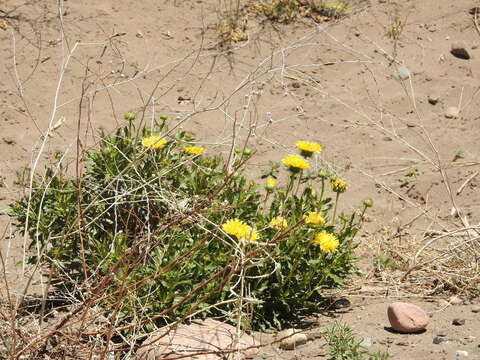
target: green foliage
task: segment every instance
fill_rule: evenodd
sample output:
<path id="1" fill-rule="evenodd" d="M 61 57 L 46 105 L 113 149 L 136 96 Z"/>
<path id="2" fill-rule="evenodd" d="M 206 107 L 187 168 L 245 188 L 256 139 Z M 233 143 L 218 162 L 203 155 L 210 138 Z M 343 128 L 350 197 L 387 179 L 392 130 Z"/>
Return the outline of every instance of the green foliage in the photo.
<path id="1" fill-rule="evenodd" d="M 360 360 L 364 359 L 377 360 L 386 360 L 392 357 L 388 352 L 379 351 L 377 352 L 370 352 L 361 345 L 362 341 L 355 338 L 355 337 L 352 331 L 346 324 L 337 321 L 327 328 L 324 333 L 327 343 L 327 348 L 328 360 Z"/>
<path id="2" fill-rule="evenodd" d="M 382 254 L 378 254 L 374 259 L 374 265 L 375 269 L 380 270 L 392 270 L 396 268 L 397 268 L 397 266 L 394 260 Z"/>
<path id="3" fill-rule="evenodd" d="M 190 314 L 194 310 L 205 309 L 201 316 L 217 315 L 238 310 L 233 300 L 241 283 L 246 296 L 257 300 L 247 305 L 253 309 L 251 327 L 281 326 L 303 314 L 317 309 L 321 289 L 341 286 L 346 276 L 354 272 L 353 239 L 364 218 L 341 214 L 336 220 L 328 217 L 335 202 L 328 195 L 326 173 L 319 171 L 290 171 L 287 184 L 266 192 L 243 175 L 250 153 L 234 152 L 231 164 L 226 164 L 222 156 L 192 155 L 186 153 L 185 146 L 194 144 L 193 134 L 181 131 L 164 143 L 157 136 L 147 148 L 141 140 L 166 132 L 166 116 L 152 128 L 135 129 L 135 114 L 129 113 L 125 118 L 129 124 L 108 136 L 102 133 L 99 147 L 89 151 L 79 160 L 84 167 L 80 178 L 69 177 L 67 167 L 60 162 L 48 165 L 43 176 L 35 178 L 30 199 L 27 195 L 10 205 L 10 212 L 19 230 L 28 232 L 31 239 L 31 263 L 41 262 L 52 270 L 54 284 L 57 288 L 82 293 L 102 285 L 103 304 L 117 306 L 120 323 L 132 323 L 147 316 L 168 322 Z M 220 225 L 237 218 L 259 233 L 259 240 L 254 242 L 228 235 Z M 332 252 L 312 241 L 320 232 L 329 234 L 339 241 Z M 321 214 L 325 221 L 305 224 L 305 216 L 310 212 Z M 288 222 L 288 228 L 276 228 L 268 224 L 280 215 Z M 274 165 L 269 174 L 278 173 L 278 165 Z M 224 301 L 223 306 L 209 306 Z"/>

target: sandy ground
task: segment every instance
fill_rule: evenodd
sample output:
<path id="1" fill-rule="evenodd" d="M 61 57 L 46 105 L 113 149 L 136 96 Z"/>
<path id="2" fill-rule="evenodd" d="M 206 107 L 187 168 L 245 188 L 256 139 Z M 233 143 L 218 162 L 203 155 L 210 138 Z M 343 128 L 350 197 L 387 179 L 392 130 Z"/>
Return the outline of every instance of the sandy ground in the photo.
<path id="1" fill-rule="evenodd" d="M 292 151 L 298 138 L 319 141 L 324 147 L 319 165 L 334 170 L 351 185 L 342 203 L 345 211 L 358 207 L 363 199 L 371 198 L 376 202 L 360 239 L 359 256 L 364 277 L 352 280 L 351 287 L 338 295 L 351 298 L 352 308 L 341 317 L 361 336 L 371 338 L 375 348 L 389 348 L 395 359 L 455 359 L 455 350 L 467 350 L 472 358 L 480 355 L 480 314 L 470 312 L 472 304 L 437 308 L 425 299 L 447 299 L 453 292 L 472 303 L 479 301 L 463 291 L 471 276 L 471 263 L 465 262 L 465 277 L 446 271 L 442 262 L 431 273 L 412 271 L 411 276 L 400 281 L 408 269 L 430 257 L 438 261 L 448 253 L 450 260 L 460 262 L 467 257 L 460 246 L 466 237 L 447 237 L 431 242 L 432 236 L 479 225 L 480 219 L 480 185 L 479 121 L 480 34 L 469 12 L 475 1 L 354 1 L 353 11 L 341 21 L 316 24 L 309 18 L 287 25 L 273 25 L 252 15 L 248 19 L 248 41 L 234 44 L 232 49 L 220 49 L 215 24 L 219 17 L 217 0 L 65 1 L 59 10 L 55 1 L 0 1 L 0 92 L 1 96 L 0 175 L 4 183 L 0 190 L 1 251 L 7 261 L 7 278 L 14 292 L 20 292 L 30 269 L 20 266 L 27 240 L 15 234 L 5 211 L 9 203 L 24 191 L 20 181 L 26 169 L 40 174 L 47 159 L 57 150 L 74 159 L 78 132 L 83 149 L 95 144 L 99 127 L 110 130 L 122 123 L 122 113 L 135 110 L 145 123 L 167 112 L 173 125 L 194 131 L 211 153 L 227 150 L 233 141 L 255 149 L 250 176 L 258 180 L 260 167 Z M 433 313 L 431 324 L 425 333 L 417 335 L 392 334 L 385 329 L 387 303 L 413 295 L 423 308 Z M 322 354 L 320 339 L 299 350 L 271 356 L 285 358 L 316 358 Z M 374 257 L 382 253 L 403 265 L 395 271 L 380 273 L 373 268 Z M 405 25 L 396 45 L 387 34 L 397 11 Z M 451 45 L 461 40 L 471 57 L 468 61 L 451 55 Z M 442 330 L 450 340 L 437 346 L 431 340 Z M 454 317 L 465 317 L 466 325 L 457 327 L 450 324 Z M 450 118 L 445 117 L 448 107 L 457 106 L 459 114 Z M 403 81 L 396 79 L 398 72 L 408 71 L 411 77 Z M 236 126 L 236 137 L 232 138 L 232 126 Z"/>

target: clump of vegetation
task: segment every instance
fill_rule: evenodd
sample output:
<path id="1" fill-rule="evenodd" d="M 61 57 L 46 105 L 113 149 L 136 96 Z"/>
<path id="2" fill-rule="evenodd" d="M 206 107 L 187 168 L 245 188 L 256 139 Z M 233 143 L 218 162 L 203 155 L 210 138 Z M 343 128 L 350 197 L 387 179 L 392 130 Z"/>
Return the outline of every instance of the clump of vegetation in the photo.
<path id="1" fill-rule="evenodd" d="M 165 115 L 151 128 L 136 128 L 134 113 L 126 116 L 127 124 L 112 135 L 101 134 L 101 144 L 78 159 L 84 166 L 80 176 L 72 179 L 60 155 L 33 184 L 31 192 L 11 205 L 10 213 L 20 231 L 27 231 L 32 240 L 30 263 L 40 263 L 49 268 L 53 284 L 58 290 L 81 296 L 88 301 L 115 309 L 110 320 L 122 329 L 132 328 L 136 324 L 148 327 L 192 316 L 208 316 L 250 314 L 249 325 L 255 328 L 280 327 L 306 312 L 315 311 L 323 289 L 341 286 L 346 276 L 354 272 L 354 237 L 362 224 L 364 211 L 372 202 L 365 204 L 360 216 L 342 214 L 336 215 L 340 195 L 347 190 L 346 182 L 320 169 L 312 169 L 309 160 L 322 150 L 319 144 L 308 141 L 297 142 L 298 153 L 285 156 L 281 165 L 274 163 L 264 186 L 259 187 L 244 176 L 252 150 L 233 151 L 228 159 L 209 155 L 209 149 L 199 146 L 191 133 L 182 131 L 171 137 L 166 137 L 168 120 Z M 288 175 L 284 183 L 277 175 L 281 170 Z"/>
<path id="2" fill-rule="evenodd" d="M 386 360 L 392 357 L 387 351 L 370 352 L 364 347 L 362 345 L 362 340 L 356 339 L 351 329 L 347 325 L 337 321 L 326 329 L 324 333 L 327 343 L 327 352 L 329 360 L 360 360 L 364 359 L 375 360 Z"/>
<path id="3" fill-rule="evenodd" d="M 276 22 L 289 23 L 300 17 L 310 17 L 317 21 L 327 21 L 340 18 L 348 13 L 350 9 L 347 2 L 342 0 L 333 1 L 313 0 L 272 0 L 268 2 L 260 4 L 254 4 L 251 8 L 261 13 L 269 19 Z"/>

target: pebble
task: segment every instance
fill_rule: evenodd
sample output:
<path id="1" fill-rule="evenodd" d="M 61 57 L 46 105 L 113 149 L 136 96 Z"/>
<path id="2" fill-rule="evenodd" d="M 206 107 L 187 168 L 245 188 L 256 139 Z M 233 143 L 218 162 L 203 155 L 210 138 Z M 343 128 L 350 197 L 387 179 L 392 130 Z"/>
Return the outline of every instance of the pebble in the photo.
<path id="1" fill-rule="evenodd" d="M 3 140 L 6 144 L 11 145 L 17 144 L 16 143 L 16 142 L 13 138 L 9 137 L 4 137 Z"/>
<path id="2" fill-rule="evenodd" d="M 433 339 L 433 343 L 436 344 L 440 344 L 447 341 L 445 337 L 441 336 L 437 336 Z"/>
<path id="3" fill-rule="evenodd" d="M 308 339 L 306 334 L 296 332 L 296 330 L 292 328 L 288 328 L 278 333 L 277 338 L 282 339 L 280 344 L 280 348 L 286 350 L 292 350 L 301 345 L 305 344 Z"/>
<path id="4" fill-rule="evenodd" d="M 370 338 L 364 338 L 360 344 L 360 346 L 364 347 L 365 348 L 370 348 L 372 345 L 372 339 Z"/>
<path id="5" fill-rule="evenodd" d="M 471 310 L 473 313 L 480 313 L 480 306 L 473 306 Z"/>
<path id="6" fill-rule="evenodd" d="M 445 299 L 440 299 L 436 301 L 436 306 L 439 308 L 443 308 L 449 305 L 448 301 L 444 300 Z"/>
<path id="7" fill-rule="evenodd" d="M 445 117 L 449 119 L 453 118 L 457 118 L 459 115 L 459 110 L 457 107 L 453 106 L 449 107 L 448 107 L 445 112 Z M 462 300 L 460 298 L 460 302 L 455 304 L 450 301 L 450 303 L 454 305 L 458 305 L 461 304 Z M 458 297 L 454 296 L 453 295 L 450 299 L 454 298 L 459 299 Z"/>
<path id="8" fill-rule="evenodd" d="M 432 105 L 436 105 L 438 103 L 439 99 L 438 97 L 434 96 L 428 96 L 428 98 L 427 98 L 429 103 Z"/>
<path id="9" fill-rule="evenodd" d="M 467 351 L 461 350 L 457 350 L 455 353 L 456 356 L 458 357 L 462 356 L 464 357 L 468 357 L 468 355 L 469 355 Z"/>
<path id="10" fill-rule="evenodd" d="M 470 55 L 464 42 L 453 42 L 451 46 L 451 54 L 458 58 L 466 60 L 470 59 Z"/>
<path id="11" fill-rule="evenodd" d="M 410 78 L 410 73 L 408 69 L 404 66 L 400 66 L 397 71 L 393 74 L 393 77 L 397 80 L 406 80 Z"/>
<path id="12" fill-rule="evenodd" d="M 463 300 L 457 296 L 451 296 L 449 299 L 449 303 L 453 305 L 458 305 L 462 304 Z M 457 111 L 459 110 L 455 107 L 450 107 L 456 109 Z M 448 112 L 448 109 L 447 110 Z"/>
<path id="13" fill-rule="evenodd" d="M 409 303 L 400 302 L 396 302 L 388 305 L 387 313 L 390 323 L 394 330 L 403 333 L 408 333 L 417 332 L 425 329 L 428 324 L 430 319 L 426 312 L 419 307 L 413 304 Z"/>
<path id="14" fill-rule="evenodd" d="M 463 319 L 455 318 L 454 320 L 453 318 L 452 325 L 461 326 L 465 324 L 465 319 Z"/>

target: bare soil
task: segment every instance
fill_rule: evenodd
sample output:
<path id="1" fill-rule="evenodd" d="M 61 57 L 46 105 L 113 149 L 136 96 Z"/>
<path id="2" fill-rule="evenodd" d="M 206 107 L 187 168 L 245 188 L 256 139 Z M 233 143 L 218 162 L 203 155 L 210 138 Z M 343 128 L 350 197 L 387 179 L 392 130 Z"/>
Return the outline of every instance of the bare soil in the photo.
<path id="1" fill-rule="evenodd" d="M 1 252 L 6 260 L 6 276 L 12 294 L 21 294 L 32 269 L 21 265 L 29 240 L 15 233 L 6 211 L 8 204 L 25 190 L 21 181 L 28 183 L 28 170 L 41 174 L 45 163 L 56 152 L 65 153 L 68 159 L 74 159 L 77 151 L 77 133 L 81 150 L 95 145 L 100 127 L 109 131 L 123 123 L 123 113 L 134 110 L 146 124 L 166 112 L 172 124 L 195 132 L 211 153 L 227 151 L 233 142 L 255 149 L 249 176 L 260 181 L 260 168 L 294 150 L 297 139 L 318 141 L 324 147 L 319 165 L 335 171 L 349 183 L 349 190 L 342 199 L 343 211 L 358 208 L 364 198 L 373 198 L 375 205 L 359 238 L 358 257 L 363 276 L 351 280 L 347 288 L 334 296 L 348 298 L 353 306 L 336 316 L 351 326 L 360 337 L 372 338 L 372 349 L 389 349 L 396 359 L 456 359 L 455 350 L 467 350 L 470 358 L 480 357 L 480 314 L 470 310 L 479 300 L 471 290 L 479 285 L 474 258 L 478 258 L 478 231 L 480 224 L 480 163 L 479 128 L 480 30 L 469 10 L 478 4 L 472 0 L 444 1 L 352 1 L 352 11 L 339 21 L 317 23 L 309 18 L 301 18 L 290 24 L 274 24 L 252 13 L 248 17 L 248 41 L 233 43 L 231 48 L 220 47 L 216 24 L 220 16 L 217 0 L 65 1 L 60 9 L 55 1 L 0 0 L 0 159 L 0 175 L 3 181 L 0 193 Z M 425 333 L 408 335 L 389 332 L 386 305 L 400 299 L 416 302 L 433 316 Z M 317 358 L 323 356 L 324 341 L 320 338 L 295 351 L 285 352 L 270 348 L 263 352 L 273 358 Z M 462 41 L 471 58 L 466 60 L 450 54 L 452 43 Z M 435 301 L 457 294 L 468 305 L 436 306 Z M 387 35 L 396 16 L 404 25 L 397 42 Z M 379 255 L 393 259 L 395 265 L 382 270 L 373 265 Z M 433 345 L 433 337 L 443 332 L 449 341 Z M 444 117 L 448 107 L 458 107 L 458 117 Z M 466 319 L 464 326 L 451 325 L 453 318 Z M 410 78 L 398 81 L 398 73 L 408 70 Z M 321 328 L 332 320 L 322 316 L 317 322 Z M 37 276 L 33 290 L 41 292 Z M 2 282 L 1 295 L 6 293 Z"/>

